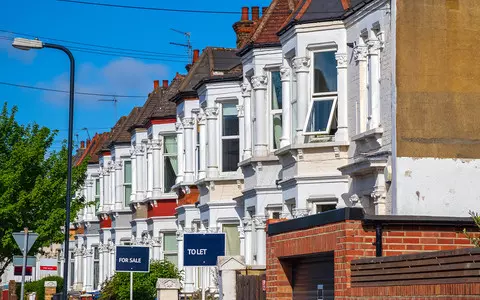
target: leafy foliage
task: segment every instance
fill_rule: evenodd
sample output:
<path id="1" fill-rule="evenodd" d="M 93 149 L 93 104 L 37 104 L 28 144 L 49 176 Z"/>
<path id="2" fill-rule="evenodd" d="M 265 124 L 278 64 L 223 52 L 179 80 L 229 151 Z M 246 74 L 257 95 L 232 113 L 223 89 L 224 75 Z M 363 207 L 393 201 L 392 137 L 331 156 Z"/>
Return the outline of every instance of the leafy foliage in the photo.
<path id="1" fill-rule="evenodd" d="M 161 261 L 151 261 L 150 266 L 150 273 L 134 273 L 133 295 L 133 299 L 152 300 L 156 298 L 156 283 L 158 278 L 177 278 L 181 279 L 182 274 L 174 264 L 168 261 L 165 260 Z M 116 273 L 111 279 L 104 284 L 101 294 L 100 300 L 128 300 L 130 295 L 130 273 Z"/>
<path id="2" fill-rule="evenodd" d="M 25 283 L 25 294 L 27 294 L 35 292 L 36 294 L 36 299 L 39 300 L 44 300 L 45 298 L 45 286 L 44 288 L 45 281 L 56 281 L 57 283 L 57 287 L 56 289 L 58 293 L 58 291 L 62 291 L 63 287 L 63 278 L 58 276 L 49 276 L 45 277 L 40 280 L 28 282 Z M 17 288 L 17 295 L 20 295 L 21 291 L 21 285 L 17 284 L 16 290 Z M 25 299 L 27 299 L 26 296 Z"/>
<path id="3" fill-rule="evenodd" d="M 14 255 L 20 254 L 20 250 L 17 246 L 12 236 L 12 232 L 22 231 L 26 227 L 40 235 L 28 255 L 35 255 L 40 248 L 55 243 L 61 243 L 64 236 L 62 229 L 65 222 L 67 163 L 67 150 L 64 142 L 60 151 L 49 152 L 57 132 L 36 124 L 26 125 L 20 124 L 14 119 L 18 108 L 14 107 L 9 113 L 6 102 L 0 114 L 0 254 L 0 277 Z M 72 173 L 72 198 L 75 193 L 84 183 L 86 170 L 86 162 L 78 167 L 74 167 Z M 83 205 L 82 200 L 73 198 L 71 204 L 71 215 L 75 216 Z"/>
<path id="4" fill-rule="evenodd" d="M 464 233 L 473 245 L 475 245 L 475 247 L 480 248 L 480 238 L 471 236 L 467 231 L 468 230 L 464 229 Z M 479 214 L 472 211 L 470 211 L 470 214 L 476 225 L 480 230 L 480 216 Z"/>

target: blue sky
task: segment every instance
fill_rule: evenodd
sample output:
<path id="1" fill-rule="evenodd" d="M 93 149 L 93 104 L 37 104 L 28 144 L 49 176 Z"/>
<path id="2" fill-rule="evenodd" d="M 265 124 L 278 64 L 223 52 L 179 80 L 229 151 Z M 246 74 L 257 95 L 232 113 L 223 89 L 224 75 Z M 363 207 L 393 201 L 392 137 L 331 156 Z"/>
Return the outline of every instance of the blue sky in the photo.
<path id="1" fill-rule="evenodd" d="M 39 1 L 27 0 L 5 0 L 0 2 L 0 30 L 29 34 L 37 36 L 100 45 L 172 54 L 176 56 L 148 56 L 157 60 L 130 58 L 73 51 L 76 61 L 76 91 L 122 95 L 144 95 L 144 98 L 118 98 L 117 117 L 126 114 L 135 106 L 142 106 L 153 85 L 153 80 L 172 79 L 176 72 L 185 73 L 186 53 L 184 48 L 170 45 L 169 42 L 185 43 L 184 36 L 169 30 L 173 28 L 191 33 L 193 49 L 202 49 L 207 46 L 234 47 L 236 38 L 231 25 L 240 18 L 241 6 L 267 6 L 270 0 L 219 0 L 203 1 L 183 0 L 175 1 L 91 0 L 96 2 L 138 6 L 197 10 L 238 11 L 239 15 L 164 12 L 92 6 L 48 0 Z M 0 82 L 4 82 L 64 90 L 68 90 L 68 58 L 62 52 L 48 49 L 25 51 L 14 49 L 5 37 L 23 36 L 0 31 Z M 17 105 L 19 109 L 18 120 L 23 123 L 34 122 L 60 131 L 54 148 L 60 146 L 67 133 L 68 94 L 40 91 L 8 86 L 0 84 L 0 103 L 8 102 L 9 106 Z M 96 132 L 107 131 L 116 121 L 113 102 L 102 102 L 97 100 L 112 98 L 108 97 L 77 95 L 75 109 L 75 133 L 80 141 L 87 139 L 87 132 L 81 129 L 87 127 L 91 137 Z M 58 42 L 67 46 L 92 48 L 88 46 Z"/>

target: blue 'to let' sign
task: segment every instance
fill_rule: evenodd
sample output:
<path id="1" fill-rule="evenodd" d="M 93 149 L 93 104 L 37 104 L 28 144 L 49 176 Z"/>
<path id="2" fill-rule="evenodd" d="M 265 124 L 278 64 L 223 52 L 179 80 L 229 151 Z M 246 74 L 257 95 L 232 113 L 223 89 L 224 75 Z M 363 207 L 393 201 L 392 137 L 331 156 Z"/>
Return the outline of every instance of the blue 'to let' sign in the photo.
<path id="1" fill-rule="evenodd" d="M 116 272 L 149 272 L 149 248 L 140 246 L 122 246 L 118 245 L 116 248 Z"/>
<path id="2" fill-rule="evenodd" d="M 217 263 L 217 256 L 225 256 L 225 233 L 219 233 L 217 234 L 184 234 L 184 266 L 215 266 Z"/>

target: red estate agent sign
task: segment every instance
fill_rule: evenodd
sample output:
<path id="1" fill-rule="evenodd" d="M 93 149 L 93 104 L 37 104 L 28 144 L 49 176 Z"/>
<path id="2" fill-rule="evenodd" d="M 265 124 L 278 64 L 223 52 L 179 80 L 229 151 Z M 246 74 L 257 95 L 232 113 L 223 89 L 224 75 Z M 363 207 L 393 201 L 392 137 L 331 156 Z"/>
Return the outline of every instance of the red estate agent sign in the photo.
<path id="1" fill-rule="evenodd" d="M 40 270 L 51 271 L 57 271 L 57 266 L 40 266 Z"/>

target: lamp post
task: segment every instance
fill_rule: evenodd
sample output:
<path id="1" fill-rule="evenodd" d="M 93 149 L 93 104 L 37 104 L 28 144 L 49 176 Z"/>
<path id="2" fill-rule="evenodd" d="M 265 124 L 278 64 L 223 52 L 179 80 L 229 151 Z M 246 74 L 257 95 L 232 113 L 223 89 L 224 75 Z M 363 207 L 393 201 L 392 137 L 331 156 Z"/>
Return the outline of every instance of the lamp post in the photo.
<path id="1" fill-rule="evenodd" d="M 62 299 L 67 299 L 68 283 L 69 238 L 70 218 L 71 187 L 72 175 L 72 163 L 73 141 L 73 124 L 74 102 L 74 84 L 75 62 L 73 55 L 66 47 L 57 44 L 43 43 L 42 41 L 35 39 L 35 40 L 20 38 L 15 38 L 12 44 L 12 46 L 18 49 L 23 50 L 50 48 L 62 51 L 69 57 L 70 63 L 70 80 L 69 103 L 69 110 L 68 133 L 67 148 L 68 154 L 67 159 L 68 163 L 67 170 L 66 208 L 65 234 L 64 247 L 64 263 L 63 282 L 64 280 L 62 295 Z"/>

